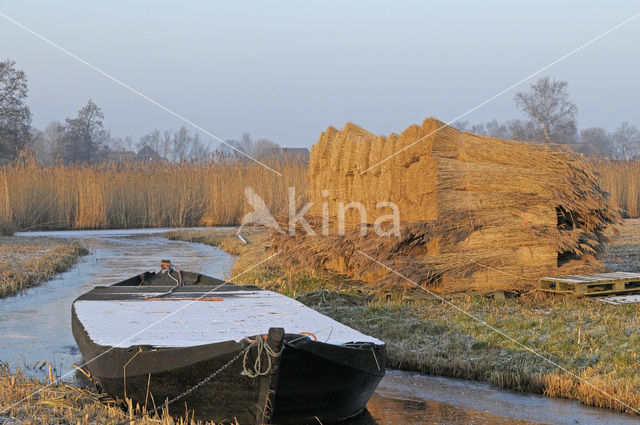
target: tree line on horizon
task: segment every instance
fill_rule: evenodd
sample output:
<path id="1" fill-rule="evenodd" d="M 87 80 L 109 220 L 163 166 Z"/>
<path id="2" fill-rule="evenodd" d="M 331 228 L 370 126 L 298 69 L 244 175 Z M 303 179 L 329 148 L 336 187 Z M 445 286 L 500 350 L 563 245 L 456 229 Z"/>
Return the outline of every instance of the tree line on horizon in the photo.
<path id="1" fill-rule="evenodd" d="M 453 126 L 463 131 L 497 138 L 546 143 L 552 142 L 571 146 L 588 145 L 593 148 L 591 151 L 610 158 L 627 160 L 640 158 L 640 131 L 633 125 L 623 121 L 612 133 L 601 127 L 591 127 L 578 130 L 577 123 L 578 108 L 570 98 L 568 90 L 568 82 L 555 80 L 547 76 L 530 85 L 528 90 L 516 93 L 514 101 L 519 110 L 528 118 L 524 119 L 514 119 L 500 122 L 495 119 L 485 123 L 472 124 L 467 121 L 455 122 Z"/>
<path id="2" fill-rule="evenodd" d="M 28 95 L 28 81 L 24 71 L 17 69 L 14 61 L 8 59 L 0 63 L 0 164 L 9 163 L 26 149 L 34 153 L 40 163 L 53 163 L 59 161 L 66 164 L 99 162 L 107 158 L 110 152 L 140 151 L 146 147 L 153 149 L 162 159 L 173 161 L 201 161 L 213 157 L 234 157 L 237 150 L 251 156 L 264 157 L 281 149 L 279 144 L 267 139 L 253 140 L 248 133 L 244 133 L 239 140 L 230 139 L 213 150 L 197 132 L 192 132 L 183 126 L 176 130 L 170 129 L 162 131 L 155 129 L 135 141 L 130 137 L 115 137 L 103 125 L 104 116 L 99 106 L 90 99 L 74 116 L 65 118 L 64 122 L 53 121 L 41 130 L 31 126 L 32 114 L 26 102 Z"/>
<path id="3" fill-rule="evenodd" d="M 101 110 L 91 99 L 74 116 L 65 118 L 64 122 L 53 121 L 41 131 L 31 125 L 32 114 L 26 102 L 28 95 L 28 81 L 24 71 L 17 69 L 14 61 L 8 59 L 0 63 L 0 164 L 10 162 L 26 149 L 32 150 L 40 162 L 49 163 L 60 161 L 67 164 L 74 163 L 101 162 L 111 152 L 140 150 L 146 147 L 153 149 L 161 158 L 172 161 L 204 160 L 213 156 L 233 156 L 236 150 L 253 157 L 265 157 L 281 149 L 280 145 L 268 139 L 253 140 L 247 132 L 239 139 L 229 139 L 214 150 L 195 132 L 191 132 L 184 126 L 176 130 L 171 129 L 162 131 L 155 129 L 135 141 L 130 137 L 114 137 L 103 125 L 104 116 Z M 578 108 L 569 97 L 567 82 L 544 77 L 529 86 L 527 91 L 518 92 L 514 98 L 516 106 L 527 118 L 500 122 L 495 119 L 486 123 L 471 124 L 467 121 L 459 121 L 451 125 L 461 130 L 497 138 L 536 142 L 551 142 L 575 146 L 591 146 L 595 153 L 615 159 L 638 159 L 640 155 L 640 131 L 633 125 L 623 121 L 612 133 L 601 127 L 592 127 L 578 130 L 577 123 Z"/>

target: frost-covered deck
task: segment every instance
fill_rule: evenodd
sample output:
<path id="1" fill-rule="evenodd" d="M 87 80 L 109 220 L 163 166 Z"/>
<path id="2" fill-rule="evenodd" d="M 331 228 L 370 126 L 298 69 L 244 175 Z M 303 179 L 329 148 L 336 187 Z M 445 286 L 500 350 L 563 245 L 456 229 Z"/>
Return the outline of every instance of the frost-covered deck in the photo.
<path id="1" fill-rule="evenodd" d="M 104 346 L 125 347 L 135 345 L 147 345 L 169 347 L 185 347 L 233 340 L 240 341 L 246 336 L 266 334 L 271 327 L 283 327 L 286 333 L 312 332 L 320 341 L 334 344 L 342 344 L 350 342 L 367 342 L 383 344 L 380 340 L 363 334 L 309 308 L 297 301 L 283 295 L 268 291 L 229 291 L 210 293 L 181 291 L 171 297 L 146 300 L 138 292 L 127 294 L 122 287 L 121 299 L 82 299 L 75 302 L 73 307 L 78 318 L 94 342 Z M 221 297 L 221 301 L 188 300 L 202 296 L 209 299 Z M 161 294 L 148 292 L 144 294 L 147 298 Z"/>

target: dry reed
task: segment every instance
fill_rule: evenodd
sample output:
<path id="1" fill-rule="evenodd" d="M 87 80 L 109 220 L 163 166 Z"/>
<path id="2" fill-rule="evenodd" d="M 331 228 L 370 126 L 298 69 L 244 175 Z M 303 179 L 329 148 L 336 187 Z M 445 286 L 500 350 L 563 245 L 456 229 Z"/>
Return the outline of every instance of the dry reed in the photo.
<path id="1" fill-rule="evenodd" d="M 594 167 L 598 174 L 599 181 L 603 189 L 610 193 L 612 201 L 616 206 L 620 208 L 624 216 L 632 218 L 640 217 L 640 162 L 636 161 L 632 161 L 601 159 L 597 159 L 593 161 Z"/>
<path id="2" fill-rule="evenodd" d="M 340 223 L 340 206 L 355 202 L 364 207 L 368 215 L 364 220 L 367 229 L 366 236 L 360 236 L 360 214 L 353 209 L 345 220 L 353 226 L 343 235 L 337 234 L 334 224 L 330 235 L 310 236 L 298 230 L 295 236 L 274 234 L 274 248 L 282 252 L 278 259 L 284 265 L 294 268 L 310 269 L 327 267 L 382 287 L 395 283 L 409 285 L 394 272 L 375 266 L 363 252 L 415 282 L 444 292 L 530 289 L 537 278 L 549 274 L 587 272 L 601 269 L 602 265 L 597 257 L 605 243 L 604 228 L 619 220 L 619 216 L 609 203 L 588 163 L 576 155 L 552 145 L 530 144 L 463 133 L 434 119 L 427 119 L 420 125 L 411 126 L 399 135 L 377 137 L 349 122 L 341 132 L 330 127 L 312 148 L 309 167 L 310 200 L 314 203 L 311 220 L 319 230 L 320 217 L 325 210 Z M 397 206 L 401 219 L 399 235 L 382 236 L 374 232 L 372 223 L 390 210 L 379 211 L 378 202 L 391 202 Z"/>
<path id="3" fill-rule="evenodd" d="M 184 409 L 184 406 L 173 406 L 171 412 L 165 407 L 160 413 L 151 417 L 144 414 L 144 408 L 133 406 L 129 400 L 127 411 L 118 403 L 102 394 L 85 388 L 79 388 L 61 381 L 57 382 L 51 374 L 44 380 L 30 377 L 21 371 L 11 373 L 4 363 L 0 363 L 0 423 L 43 424 L 111 425 L 125 423 L 132 425 L 205 425 L 204 422 L 194 420 L 191 416 L 192 412 L 182 416 L 177 416 L 176 412 Z M 207 425 L 214 425 L 213 422 L 206 422 Z"/>
<path id="4" fill-rule="evenodd" d="M 288 187 L 293 186 L 302 194 L 306 189 L 306 163 L 296 158 L 275 158 L 266 160 L 267 165 L 282 173 L 282 177 L 253 162 L 217 158 L 206 162 L 115 164 L 68 166 L 63 165 L 41 166 L 27 155 L 12 165 L 0 168 L 0 228 L 24 230 L 47 229 L 84 229 L 235 225 L 250 208 L 244 200 L 244 188 L 250 185 L 272 211 L 279 211 L 287 205 Z"/>

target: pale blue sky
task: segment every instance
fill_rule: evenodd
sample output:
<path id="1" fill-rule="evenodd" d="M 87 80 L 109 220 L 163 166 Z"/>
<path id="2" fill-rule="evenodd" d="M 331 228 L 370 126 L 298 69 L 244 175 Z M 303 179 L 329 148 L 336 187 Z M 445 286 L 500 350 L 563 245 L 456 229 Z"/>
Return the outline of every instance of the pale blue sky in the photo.
<path id="1" fill-rule="evenodd" d="M 209 2 L 111 1 L 98 3 L 83 1 L 0 1 L 0 11 L 223 138 L 238 138 L 243 131 L 291 146 L 311 146 L 326 127 L 353 121 L 378 134 L 390 134 L 432 115 L 446 122 L 640 11 L 639 1 L 569 1 L 329 2 Z M 104 110 L 106 126 L 116 135 L 138 137 L 154 128 L 178 128 L 182 122 L 0 17 L 0 60 L 10 57 L 29 75 L 30 87 L 29 102 L 37 128 L 72 115 L 91 98 Z M 640 94 L 640 17 L 543 73 L 569 82 L 570 94 L 579 108 L 579 127 L 602 126 L 612 131 L 622 120 L 640 126 L 639 108 Z M 464 118 L 472 123 L 521 117 L 512 102 L 515 92 L 526 88 L 526 83 Z"/>

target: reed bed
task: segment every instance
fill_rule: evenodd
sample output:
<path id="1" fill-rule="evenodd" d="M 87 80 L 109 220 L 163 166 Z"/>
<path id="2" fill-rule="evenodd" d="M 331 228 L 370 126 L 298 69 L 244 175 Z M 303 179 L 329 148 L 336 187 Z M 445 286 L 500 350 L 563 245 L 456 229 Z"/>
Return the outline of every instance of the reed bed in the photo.
<path id="1" fill-rule="evenodd" d="M 57 273 L 65 271 L 77 262 L 79 256 L 86 254 L 87 250 L 76 243 L 40 238 L 0 237 L 0 298 L 14 295 L 25 289 L 50 279 Z"/>
<path id="2" fill-rule="evenodd" d="M 70 166 L 59 164 L 51 166 L 39 165 L 33 158 L 27 157 L 0 169 L 0 230 L 6 227 L 8 233 L 13 230 L 62 229 L 90 229 L 235 225 L 251 208 L 244 199 L 245 188 L 250 187 L 262 198 L 269 209 L 278 211 L 286 207 L 288 198 L 288 186 L 296 187 L 297 193 L 305 193 L 307 164 L 298 158 L 272 158 L 262 162 L 283 175 L 277 175 L 257 163 L 226 158 L 214 158 L 205 162 L 113 164 Z"/>
<path id="3" fill-rule="evenodd" d="M 612 202 L 620 209 L 625 217 L 634 218 L 640 217 L 640 161 L 634 161 L 615 160 L 605 159 L 597 159 L 593 161 L 594 167 L 598 174 L 599 181 L 603 189 L 610 193 Z"/>

